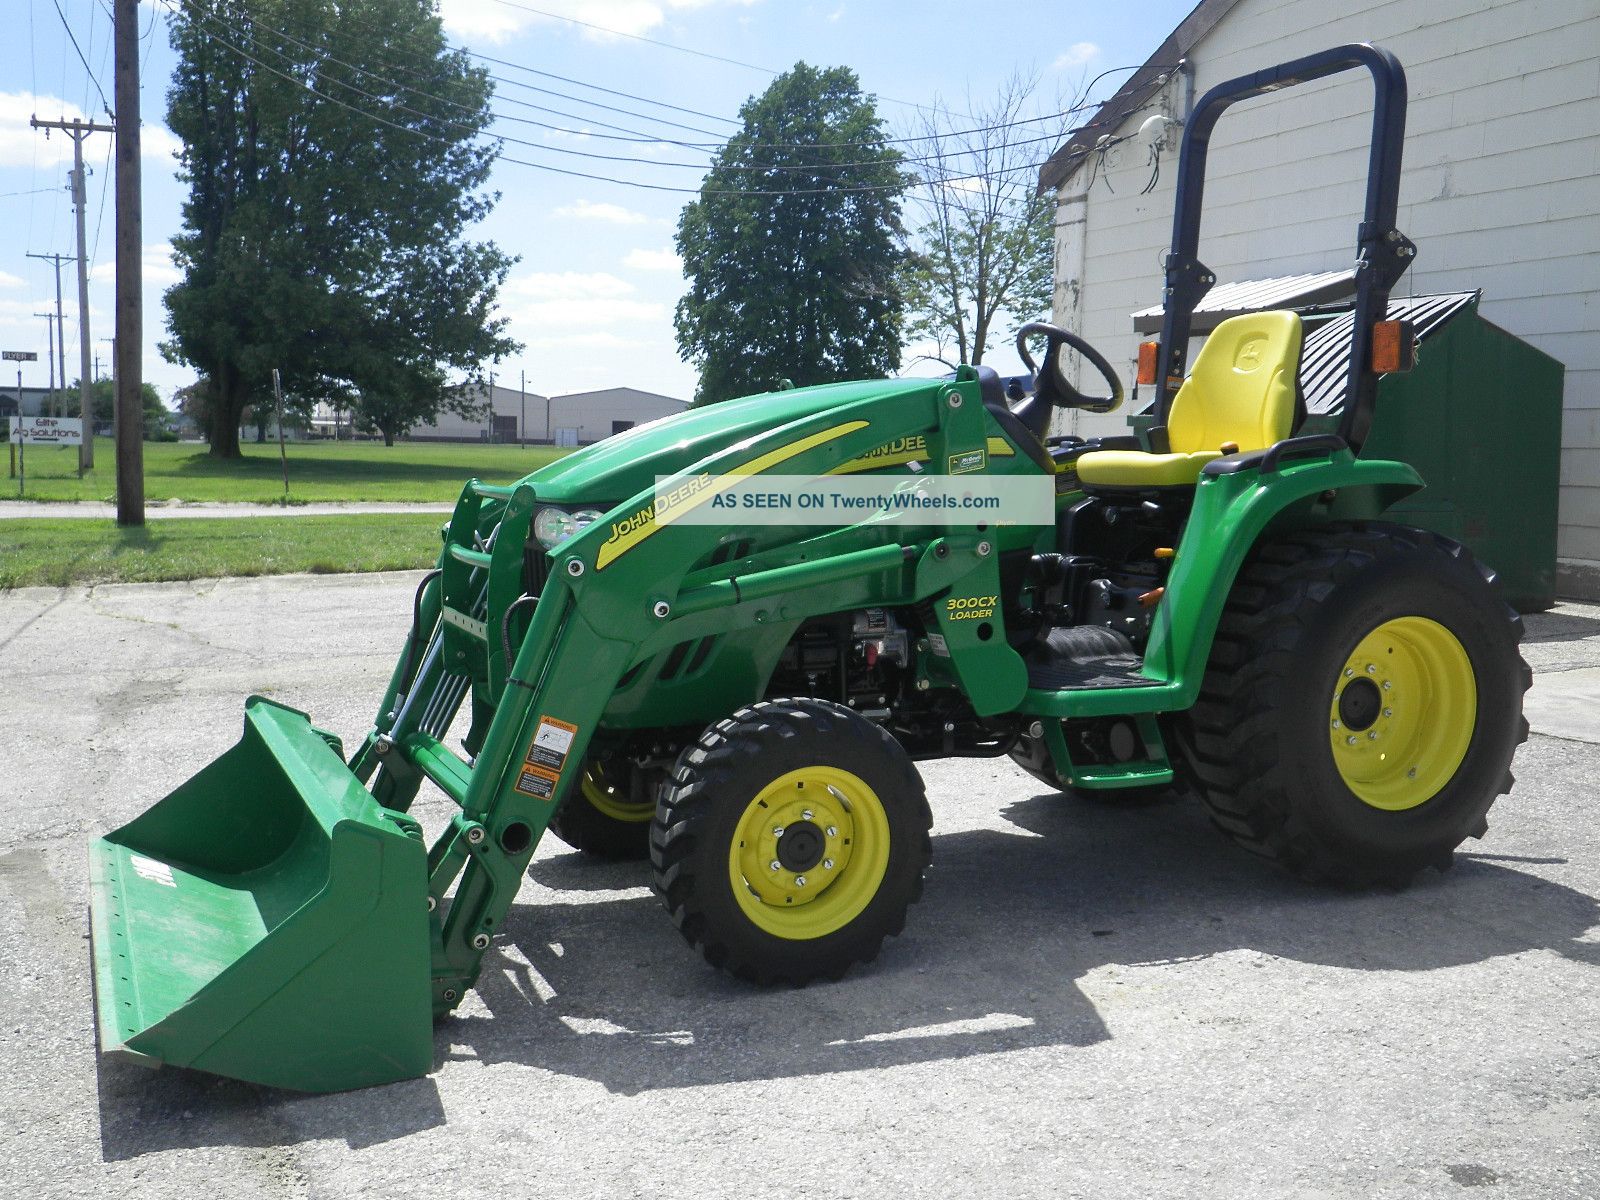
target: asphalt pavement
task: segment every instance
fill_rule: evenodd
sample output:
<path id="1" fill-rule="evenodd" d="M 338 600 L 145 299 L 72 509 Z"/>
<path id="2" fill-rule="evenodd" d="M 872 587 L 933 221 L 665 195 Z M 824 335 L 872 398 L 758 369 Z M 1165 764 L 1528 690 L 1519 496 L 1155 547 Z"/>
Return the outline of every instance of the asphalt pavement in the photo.
<path id="1" fill-rule="evenodd" d="M 1600 761 L 1600 608 L 1571 605 L 1528 620 L 1533 735 L 1516 759 L 1517 788 L 1492 810 L 1490 834 L 1404 892 L 1345 895 L 1305 887 L 1221 840 L 1189 798 L 1131 810 L 1050 795 L 1007 763 L 968 760 L 925 767 L 935 817 L 934 860 L 923 901 L 877 963 L 837 984 L 762 992 L 715 973 L 687 949 L 651 895 L 642 865 L 592 865 L 551 840 L 542 846 L 475 993 L 436 1033 L 436 1070 L 424 1079 L 343 1095 L 307 1097 L 188 1073 L 96 1061 L 85 910 L 87 841 L 135 815 L 237 739 L 246 694 L 268 693 L 354 740 L 364 729 L 405 631 L 416 573 L 19 590 L 0 595 L 0 1178 L 25 1197 L 829 1197 L 1342 1198 L 1525 1197 L 1594 1200 L 1600 1189 L 1600 843 L 1594 812 Z M 436 829 L 446 809 L 430 801 L 419 812 Z"/>

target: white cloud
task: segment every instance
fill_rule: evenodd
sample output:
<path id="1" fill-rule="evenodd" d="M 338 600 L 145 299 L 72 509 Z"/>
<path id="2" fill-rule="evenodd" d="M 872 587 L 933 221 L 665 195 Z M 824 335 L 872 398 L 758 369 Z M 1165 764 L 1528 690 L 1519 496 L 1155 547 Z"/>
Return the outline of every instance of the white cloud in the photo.
<path id="1" fill-rule="evenodd" d="M 1061 54 L 1056 59 L 1052 65 L 1053 69 L 1059 70 L 1086 65 L 1100 55 L 1101 51 L 1097 44 L 1085 41 L 1072 44 Z"/>
<path id="2" fill-rule="evenodd" d="M 525 325 L 533 332 L 546 333 L 553 329 L 598 332 L 626 322 L 652 322 L 665 318 L 667 305 L 638 298 L 635 285 L 607 272 L 532 273 L 511 278 L 502 290 L 502 311 L 516 326 Z"/>
<path id="3" fill-rule="evenodd" d="M 179 281 L 183 276 L 173 261 L 171 243 L 156 243 L 143 245 L 141 258 L 142 266 L 142 283 L 146 286 L 165 288 Z M 90 271 L 90 277 L 93 282 L 112 283 L 115 279 L 115 261 L 112 255 L 108 254 Z"/>
<path id="4" fill-rule="evenodd" d="M 686 11 L 722 4 L 748 6 L 758 0 L 541 0 L 536 6 L 555 16 L 549 17 L 523 9 L 512 8 L 495 0 L 440 0 L 439 11 L 445 27 L 454 34 L 480 37 L 493 41 L 503 41 L 529 27 L 565 18 L 586 24 L 573 27 L 590 40 L 612 40 L 609 31 L 624 35 L 642 35 L 660 27 L 672 10 Z"/>
<path id="5" fill-rule="evenodd" d="M 572 204 L 557 208 L 553 213 L 554 217 L 596 221 L 624 225 L 639 225 L 653 223 L 654 219 L 646 215 L 616 204 L 579 199 Z"/>
<path id="6" fill-rule="evenodd" d="M 141 127 L 141 158 L 148 159 L 169 158 L 176 161 L 183 148 L 183 142 L 162 124 L 143 123 Z"/>
<path id="7" fill-rule="evenodd" d="M 0 288 L 4 288 L 9 289 L 23 287 L 26 285 L 24 280 L 20 277 L 4 271 L 0 271 Z"/>
<path id="8" fill-rule="evenodd" d="M 682 264 L 677 252 L 670 247 L 663 249 L 633 249 L 622 260 L 624 266 L 636 270 L 681 272 Z"/>
<path id="9" fill-rule="evenodd" d="M 0 92 L 0 166 L 15 166 L 54 170 L 70 166 L 73 158 L 71 137 L 58 130 L 47 131 L 30 126 L 30 118 L 109 122 L 104 113 L 87 114 L 74 103 L 48 95 L 24 92 Z M 175 158 L 182 144 L 163 124 L 152 122 L 141 126 L 141 156 L 146 159 Z M 95 132 L 84 145 L 86 162 L 94 162 L 96 172 L 105 161 L 106 145 L 98 140 L 112 135 Z"/>
<path id="10" fill-rule="evenodd" d="M 77 105 L 46 95 L 35 95 L 29 92 L 0 92 L 0 165 L 15 166 L 55 166 L 60 160 L 71 161 L 71 141 L 57 130 L 46 140 L 45 131 L 32 128 L 29 119 L 35 115 L 49 119 L 80 120 L 88 118 Z"/>

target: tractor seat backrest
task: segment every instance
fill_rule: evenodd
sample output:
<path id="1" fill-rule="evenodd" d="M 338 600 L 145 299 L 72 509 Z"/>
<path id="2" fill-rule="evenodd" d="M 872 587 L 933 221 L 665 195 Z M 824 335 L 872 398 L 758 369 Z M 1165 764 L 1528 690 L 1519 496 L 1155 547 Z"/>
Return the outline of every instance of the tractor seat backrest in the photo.
<path id="1" fill-rule="evenodd" d="M 1191 371 L 1172 401 L 1167 421 L 1169 445 L 1173 453 L 1215 451 L 1226 443 L 1236 443 L 1242 452 L 1263 449 L 1291 435 L 1295 417 L 1297 378 L 1302 341 L 1302 324 L 1298 315 L 1286 310 L 1240 315 L 1221 322 L 1203 344 Z"/>

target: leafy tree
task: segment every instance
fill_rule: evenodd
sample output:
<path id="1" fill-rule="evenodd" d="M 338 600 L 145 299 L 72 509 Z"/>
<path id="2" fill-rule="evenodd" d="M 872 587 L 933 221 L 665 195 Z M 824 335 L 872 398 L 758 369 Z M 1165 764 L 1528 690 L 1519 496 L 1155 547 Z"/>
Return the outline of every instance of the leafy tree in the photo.
<path id="1" fill-rule="evenodd" d="M 700 193 L 681 213 L 676 239 L 691 289 L 677 304 L 675 323 L 680 354 L 700 369 L 697 404 L 770 389 L 783 378 L 800 385 L 887 374 L 899 366 L 902 307 L 897 281 L 902 262 L 901 194 L 909 180 L 900 169 L 900 154 L 884 143 L 884 130 L 871 98 L 862 94 L 856 76 L 846 68 L 817 69 L 800 62 L 741 108 L 742 127 L 715 156 Z"/>
<path id="2" fill-rule="evenodd" d="M 482 192 L 498 150 L 479 138 L 491 120 L 489 77 L 445 44 L 432 0 L 185 0 L 169 26 L 178 61 L 168 99 L 168 124 L 183 141 L 182 176 L 189 189 L 174 253 L 184 278 L 167 292 L 170 359 L 196 367 L 204 384 L 212 455 L 237 457 L 239 421 L 250 404 L 271 405 L 270 369 L 281 368 L 284 390 L 300 403 L 397 394 L 410 420 L 426 419 L 454 403 L 443 382 L 447 370 L 477 379 L 482 365 L 515 351 L 492 307 L 512 261 L 492 244 L 465 241 L 466 228 L 486 215 L 499 196 Z M 376 422 L 392 437 L 398 417 Z"/>
<path id="3" fill-rule="evenodd" d="M 114 419 L 114 384 L 109 378 L 102 378 L 94 381 L 90 390 L 92 412 L 97 423 L 111 423 Z M 141 397 L 145 427 L 152 430 L 158 427 L 169 415 L 154 385 L 144 381 L 141 385 Z M 72 395 L 78 395 L 82 384 L 75 380 L 71 386 Z"/>
<path id="4" fill-rule="evenodd" d="M 938 347 L 932 357 L 948 365 L 981 364 L 996 332 L 1049 317 L 1053 294 L 1054 193 L 1036 194 L 1039 143 L 1065 132 L 1038 121 L 1019 125 L 1035 82 L 1015 75 L 1003 84 L 995 100 L 958 117 L 939 105 L 926 116 L 918 144 L 928 186 L 919 193 L 915 251 L 909 259 L 903 282 L 909 311 L 908 334 Z"/>

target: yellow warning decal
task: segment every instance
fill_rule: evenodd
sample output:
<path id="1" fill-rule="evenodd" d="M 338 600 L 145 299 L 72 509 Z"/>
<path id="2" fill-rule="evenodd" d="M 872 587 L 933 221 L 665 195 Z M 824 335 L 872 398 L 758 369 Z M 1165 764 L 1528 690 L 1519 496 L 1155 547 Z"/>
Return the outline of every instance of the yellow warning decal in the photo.
<path id="1" fill-rule="evenodd" d="M 715 477 L 704 473 L 681 484 L 628 517 L 612 523 L 610 534 L 597 553 L 595 570 L 601 570 L 681 515 L 710 501 L 712 497 L 732 488 L 738 479 L 765 472 L 815 447 L 867 427 L 870 422 L 860 420 L 837 425 L 779 447 Z"/>

